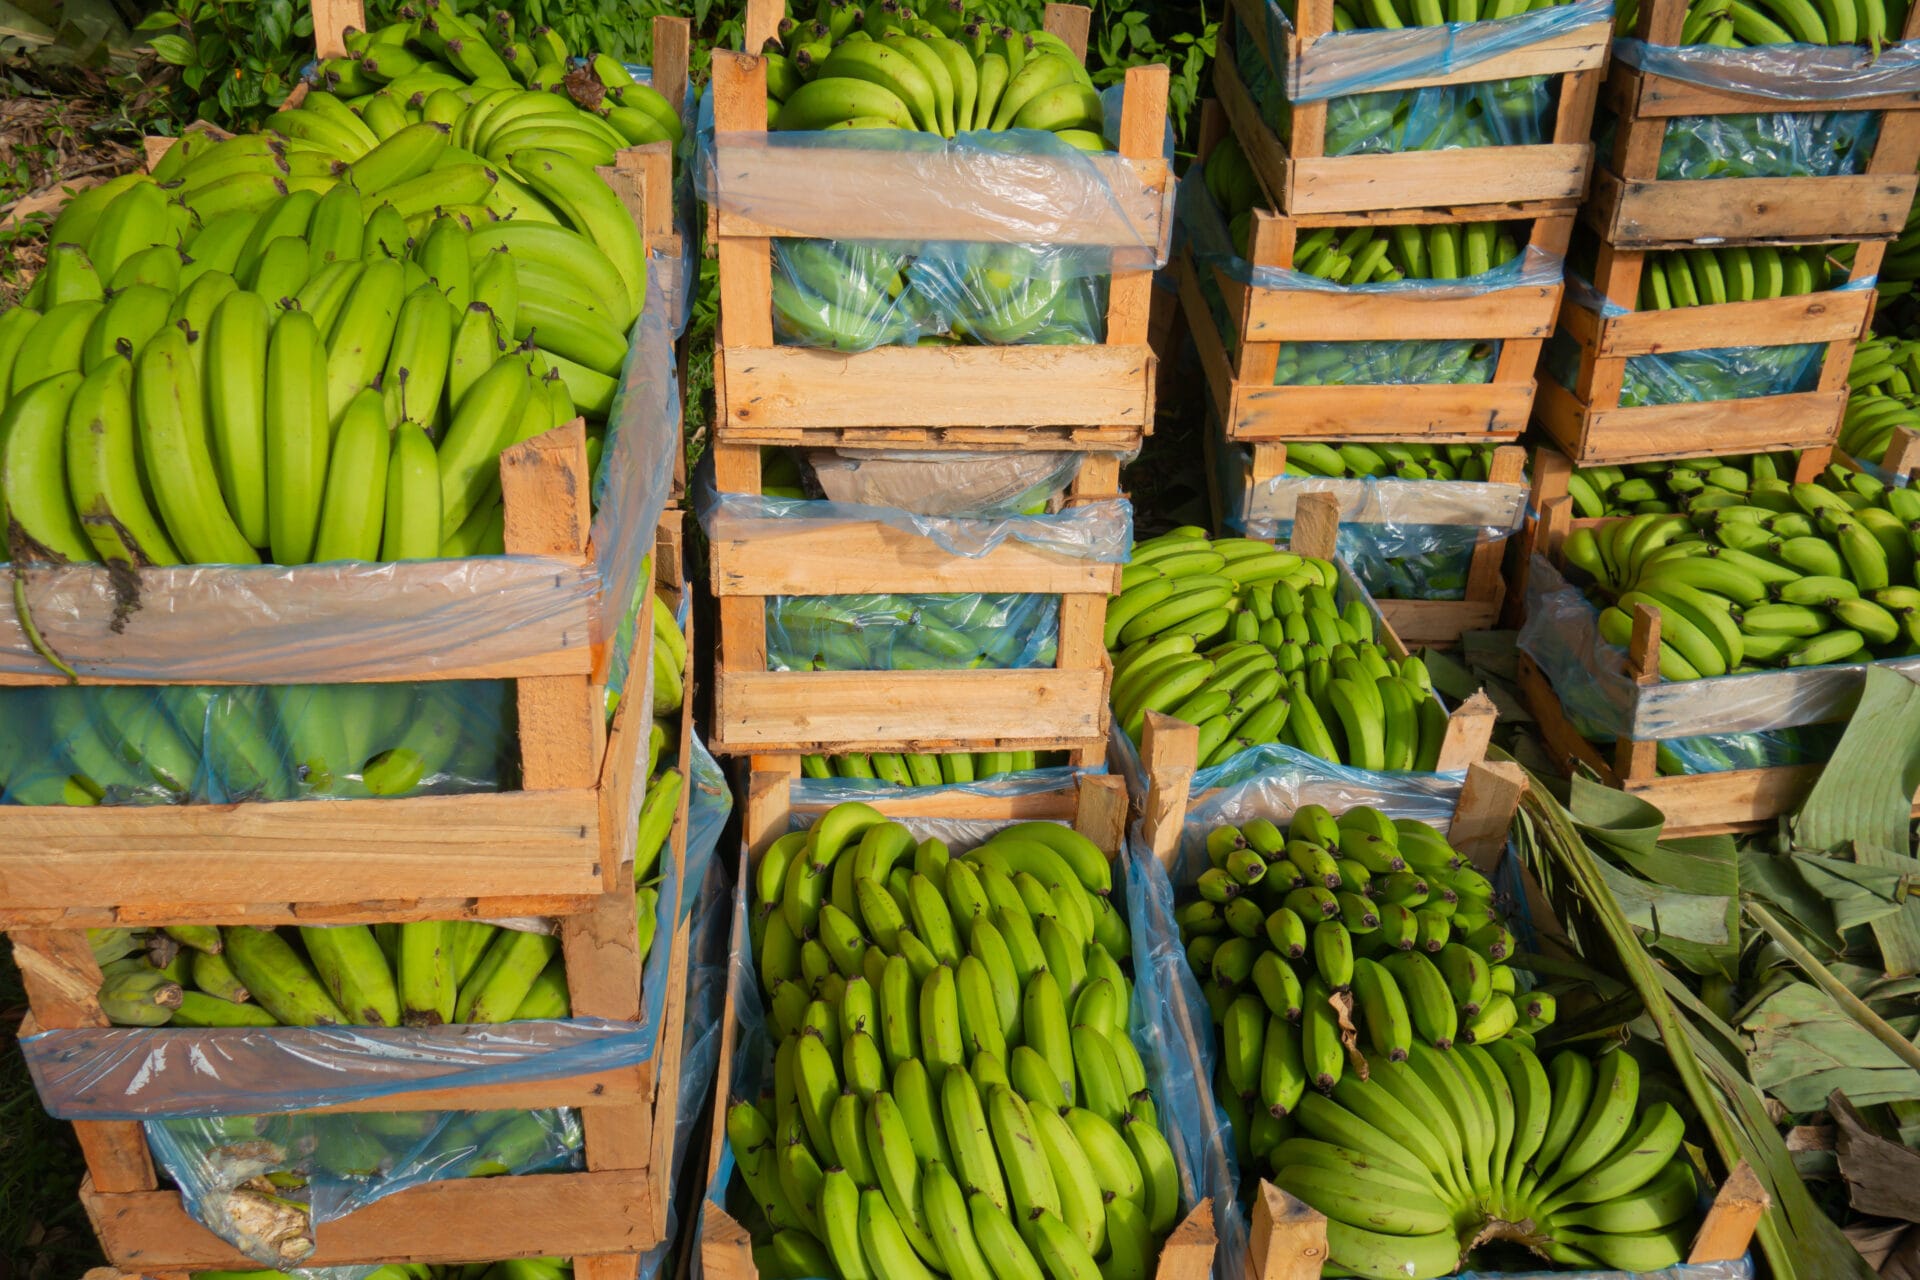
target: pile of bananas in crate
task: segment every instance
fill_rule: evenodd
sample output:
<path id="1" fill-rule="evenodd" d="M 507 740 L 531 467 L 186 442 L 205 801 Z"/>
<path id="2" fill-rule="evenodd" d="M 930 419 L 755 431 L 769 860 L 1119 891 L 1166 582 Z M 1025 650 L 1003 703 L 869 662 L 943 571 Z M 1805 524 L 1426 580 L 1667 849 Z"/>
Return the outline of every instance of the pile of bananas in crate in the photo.
<path id="1" fill-rule="evenodd" d="M 1665 251 L 1645 255 L 1638 302 L 1641 310 L 1659 310 L 1804 295 L 1829 287 L 1831 272 L 1824 248 L 1735 247 Z"/>
<path id="2" fill-rule="evenodd" d="M 1278 742 L 1328 761 L 1374 770 L 1433 771 L 1445 736 L 1448 714 L 1434 697 L 1426 667 L 1417 657 L 1392 658 L 1377 640 L 1374 617 L 1358 599 L 1340 609 L 1333 598 L 1339 574 L 1332 562 L 1302 557 L 1255 538 L 1208 539 L 1198 528 L 1186 527 L 1137 545 L 1122 578 L 1122 592 L 1108 607 L 1104 638 L 1113 657 L 1112 701 L 1116 722 L 1138 744 L 1147 711 L 1162 712 L 1199 727 L 1199 763 L 1220 765 L 1248 748 Z"/>
<path id="3" fill-rule="evenodd" d="M 146 565 L 415 559 L 500 552 L 504 517 L 495 462 L 502 450 L 581 415 L 605 419 L 647 283 L 644 247 L 631 215 L 585 161 L 530 140 L 512 155 L 519 181 L 455 147 L 445 123 L 407 124 L 384 139 L 340 101 L 318 92 L 271 122 L 289 135 L 181 139 L 149 175 L 130 175 L 76 195 L 50 229 L 50 260 L 21 306 L 0 315 L 1 479 L 15 559 Z M 327 121 L 342 137 L 338 144 L 300 136 L 285 119 L 300 114 Z M 504 222 L 463 197 L 508 199 L 519 216 Z"/>
<path id="4" fill-rule="evenodd" d="M 1853 459 L 1877 464 L 1883 460 L 1896 429 L 1920 430 L 1920 340 L 1876 334 L 1857 345 L 1849 372 L 1849 399 L 1837 442 L 1840 449 Z"/>
<path id="5" fill-rule="evenodd" d="M 846 0 L 823 0 L 812 21 L 787 17 L 766 49 L 769 127 L 781 131 L 899 129 L 952 137 L 973 131 L 1042 130 L 1079 151 L 1106 152 L 1101 97 L 1079 58 L 1060 38 L 1044 31 L 1022 32 L 967 17 L 964 4 L 935 3 L 924 17 L 894 0 L 856 7 Z M 953 248 L 953 260 L 922 261 L 884 246 L 785 239 L 776 245 L 773 287 L 774 315 L 781 340 L 817 348 L 853 350 L 917 341 L 923 344 L 966 342 L 1003 345 L 1099 342 L 1104 329 L 1098 283 L 1027 247 L 983 244 Z"/>
<path id="6" fill-rule="evenodd" d="M 1486 482 L 1495 446 L 1459 444 L 1442 445 L 1384 442 L 1369 445 L 1288 441 L 1285 475 L 1302 476 Z"/>
<path id="7" fill-rule="evenodd" d="M 531 1258 L 456 1265 L 410 1264 L 387 1264 L 370 1271 L 365 1280 L 568 1280 L 572 1274 L 571 1260 L 559 1258 Z M 192 1273 L 192 1280 L 278 1280 L 278 1273 L 251 1270 L 243 1272 L 204 1271 Z"/>
<path id="8" fill-rule="evenodd" d="M 1180 1211 L 1179 1177 L 1131 1037 L 1130 929 L 1109 901 L 1113 875 L 1103 851 L 1069 828 L 1049 822 L 1016 823 L 959 857 L 863 804 L 843 804 L 769 846 L 754 874 L 750 928 L 777 1050 L 769 1097 L 735 1100 L 725 1115 L 728 1137 L 758 1214 L 752 1215 L 760 1273 L 864 1280 L 942 1274 L 973 1280 L 1015 1275 L 1147 1277 Z"/>
<path id="9" fill-rule="evenodd" d="M 1065 763 L 1065 752 L 1008 751 L 928 753 L 855 753 L 835 756 L 809 755 L 802 759 L 803 776 L 818 779 L 838 778 L 879 780 L 897 787 L 926 787 L 980 781 Z"/>
<path id="10" fill-rule="evenodd" d="M 1689 511 L 1695 501 L 1707 507 L 1743 500 L 1757 481 L 1770 485 L 1792 477 L 1796 468 L 1792 455 L 1758 454 L 1729 457 L 1709 457 L 1620 465 L 1604 465 L 1574 470 L 1567 483 L 1575 517 L 1583 519 Z"/>
<path id="11" fill-rule="evenodd" d="M 284 931 L 243 926 L 173 926 L 149 931 L 125 929 L 90 930 L 89 941 L 106 978 L 98 998 L 111 1023 L 132 1026 L 426 1026 L 567 1017 L 571 1007 L 558 937 L 469 921 L 425 921 L 382 925 L 305 926 Z"/>
<path id="12" fill-rule="evenodd" d="M 1897 3 L 1891 7 L 1881 0 L 1736 0 L 1689 0 L 1680 43 L 1736 48 L 1776 44 L 1840 45 L 1866 43 L 1876 52 L 1891 39 L 1897 39 L 1907 6 Z M 1616 32 L 1623 36 L 1631 35 L 1638 18 L 1640 0 L 1623 0 L 1616 8 Z"/>
<path id="13" fill-rule="evenodd" d="M 1609 602 L 1599 615 L 1599 634 L 1612 645 L 1629 645 L 1635 606 L 1650 605 L 1662 618 L 1658 666 L 1663 680 L 1678 681 L 1779 667 L 1803 667 L 1920 652 L 1920 585 L 1916 585 L 1914 521 L 1920 520 L 1920 491 L 1888 488 L 1870 476 L 1834 466 L 1821 484 L 1756 480 L 1748 493 L 1710 504 L 1695 499 L 1687 515 L 1642 515 L 1572 531 L 1563 547 L 1566 562 L 1589 577 Z"/>
<path id="14" fill-rule="evenodd" d="M 1644 1272 L 1669 1267 L 1683 1258 L 1695 1217 L 1696 1179 L 1681 1147 L 1685 1118 L 1667 1101 L 1640 1102 L 1638 1062 L 1620 1049 L 1594 1060 L 1571 1048 L 1543 1063 L 1532 1049 L 1532 1033 L 1553 1021 L 1556 1005 L 1547 991 L 1521 991 L 1510 964 L 1516 941 L 1494 913 L 1492 887 L 1435 829 L 1361 806 L 1336 817 L 1319 805 L 1298 808 L 1285 832 L 1263 819 L 1214 829 L 1205 840 L 1210 862 L 1177 914 L 1190 962 L 1221 1028 L 1215 1094 L 1229 1114 L 1244 1163 L 1257 1163 L 1284 1190 L 1327 1216 L 1328 1259 L 1340 1274 L 1420 1279 L 1463 1270 L 1470 1250 L 1491 1239 L 1520 1243 L 1556 1265 Z"/>

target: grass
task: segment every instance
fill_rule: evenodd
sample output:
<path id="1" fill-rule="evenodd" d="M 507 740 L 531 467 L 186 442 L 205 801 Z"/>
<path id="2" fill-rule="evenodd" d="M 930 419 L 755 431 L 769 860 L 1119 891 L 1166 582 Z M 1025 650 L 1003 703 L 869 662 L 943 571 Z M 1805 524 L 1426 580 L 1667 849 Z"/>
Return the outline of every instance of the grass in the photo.
<path id="1" fill-rule="evenodd" d="M 21 1053 L 10 1043 L 0 1054 L 0 1278 L 7 1280 L 69 1280 L 104 1262 L 76 1194 L 85 1166 L 70 1126 L 49 1117 L 41 1107 Z M 8 948 L 0 948 L 0 1024 L 10 1041 L 27 1006 L 20 978 Z"/>

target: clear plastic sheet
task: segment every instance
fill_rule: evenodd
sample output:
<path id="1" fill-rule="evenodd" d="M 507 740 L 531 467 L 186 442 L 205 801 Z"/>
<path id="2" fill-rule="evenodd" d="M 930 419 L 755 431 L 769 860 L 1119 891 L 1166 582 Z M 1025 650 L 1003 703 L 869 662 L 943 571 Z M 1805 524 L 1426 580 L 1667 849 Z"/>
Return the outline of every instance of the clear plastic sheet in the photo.
<path id="1" fill-rule="evenodd" d="M 1610 37 L 1613 14 L 1613 0 L 1577 0 L 1504 19 L 1384 30 L 1370 29 L 1331 33 L 1318 38 L 1285 70 L 1287 99 L 1298 103 L 1363 94 L 1405 81 L 1448 76 L 1543 41 L 1555 39 L 1586 26 L 1605 23 Z M 1278 4 L 1270 0 L 1265 7 L 1268 49 L 1284 49 L 1293 32 L 1292 23 Z"/>
<path id="2" fill-rule="evenodd" d="M 140 1120 L 279 1113 L 383 1100 L 403 1107 L 408 1094 L 424 1090 L 549 1081 L 638 1065 L 651 1057 L 653 1035 L 645 1026 L 593 1017 L 434 1027 L 100 1028 L 49 1030 L 24 1038 L 20 1045 L 47 1113 L 61 1120 Z"/>
<path id="3" fill-rule="evenodd" d="M 591 531 L 592 562 L 576 572 L 555 572 L 553 561 L 504 555 L 453 561 L 272 566 L 181 566 L 142 571 L 138 609 L 117 617 L 122 601 L 106 566 L 33 567 L 24 571 L 24 590 L 34 624 L 50 647 L 82 675 L 143 682 L 303 683 L 388 678 L 471 666 L 476 648 L 501 665 L 579 643 L 584 628 L 596 644 L 609 640 L 632 593 L 670 486 L 680 434 L 672 329 L 656 282 L 650 278 L 647 302 L 632 334 L 632 349 L 611 409 Z M 11 604 L 0 604 L 0 672 L 46 676 L 51 668 L 29 643 Z"/>
<path id="4" fill-rule="evenodd" d="M 1703 45 L 1661 46 L 1632 38 L 1613 41 L 1612 57 L 1647 72 L 1711 88 L 1793 102 L 1811 101 L 1837 103 L 1920 90 L 1920 43 L 1895 41 L 1873 52 L 1861 46 L 1767 45 L 1735 50 Z"/>
<path id="5" fill-rule="evenodd" d="M 498 791 L 518 786 L 517 717 L 512 682 L 483 680 L 330 685 L 220 686 L 12 686 L 0 690 L 0 804 L 159 804 L 369 798 Z"/>
<path id="6" fill-rule="evenodd" d="M 926 218 L 936 213 L 967 224 L 974 243 L 1026 247 L 1061 264 L 1061 278 L 1102 275 L 1115 270 L 1156 270 L 1167 263 L 1171 223 L 1171 189 L 1162 204 L 1147 208 L 1127 165 L 1117 157 L 1084 154 L 1050 133 L 1030 129 L 966 132 L 953 139 L 904 129 L 716 134 L 709 95 L 701 104 L 696 167 L 701 201 L 792 236 L 838 241 L 852 221 L 872 232 L 852 238 L 938 259 L 946 247 L 928 244 Z M 1106 138 L 1117 138 L 1124 89 L 1114 85 L 1102 93 Z M 1165 158 L 1172 161 L 1172 135 L 1168 131 Z"/>
<path id="7" fill-rule="evenodd" d="M 1842 664 L 1638 685 L 1626 674 L 1626 651 L 1598 637 L 1598 608 L 1544 559 L 1535 555 L 1527 575 L 1527 620 L 1518 636 L 1519 647 L 1541 667 L 1574 728 L 1589 739 L 1609 741 L 1625 736 L 1641 741 L 1767 731 L 1846 720 L 1857 705 L 1868 665 L 1881 666 L 1920 679 L 1920 657 L 1885 658 L 1874 663 Z"/>
<path id="8" fill-rule="evenodd" d="M 1202 169 L 1196 166 L 1179 184 L 1177 205 L 1179 242 L 1190 249 L 1198 261 L 1243 284 L 1268 289 L 1330 293 L 1345 295 L 1386 295 L 1411 302 L 1470 298 L 1514 288 L 1558 287 L 1565 277 L 1562 257 L 1530 245 L 1517 257 L 1482 273 L 1453 280 L 1419 279 L 1342 284 L 1292 269 L 1256 265 L 1246 260 L 1235 248 L 1230 228 L 1220 207 L 1206 187 Z"/>
<path id="9" fill-rule="evenodd" d="M 976 519 L 997 519 L 1042 514 L 1070 486 L 1080 470 L 1082 455 L 1074 452 L 971 453 L 842 449 L 808 451 L 807 460 L 820 487 L 830 502 L 901 509 L 918 514 Z"/>
<path id="10" fill-rule="evenodd" d="M 1810 391 L 1816 389 L 1827 347 L 1825 342 L 1673 351 L 1627 358 L 1618 407 L 1633 407 L 1754 398 Z M 1582 346 L 1563 328 L 1557 329 L 1542 350 L 1543 371 L 1568 390 L 1577 387 Z"/>
<path id="11" fill-rule="evenodd" d="M 1498 340 L 1396 340 L 1291 342 L 1280 345 L 1273 386 L 1416 385 L 1479 385 L 1492 381 L 1502 345 Z"/>
<path id="12" fill-rule="evenodd" d="M 943 784 L 936 786 L 901 787 L 880 778 L 798 778 L 792 783 L 791 801 L 796 811 L 822 809 L 850 801 L 870 801 L 876 794 L 890 800 L 929 800 L 944 796 L 1010 797 L 1045 793 L 1062 789 L 1081 773 L 1106 773 L 1105 762 L 1095 767 L 1052 766 L 1006 774 L 976 782 Z"/>
<path id="13" fill-rule="evenodd" d="M 1832 755 L 1845 726 L 1839 723 L 1792 727 L 1751 733 L 1710 735 L 1664 740 L 1659 745 L 1657 764 L 1663 773 L 1697 774 L 1826 763 Z"/>
<path id="14" fill-rule="evenodd" d="M 255 1261 L 313 1280 L 359 1280 L 375 1267 L 298 1268 L 325 1224 L 396 1192 L 450 1178 L 546 1172 L 582 1168 L 583 1135 L 578 1114 L 568 1108 L 531 1111 L 252 1116 L 154 1121 L 144 1127 L 157 1164 L 180 1190 L 189 1214 Z M 265 1174 L 292 1173 L 306 1180 L 298 1189 L 265 1183 Z"/>
<path id="15" fill-rule="evenodd" d="M 1703 1263 L 1683 1263 L 1655 1272 L 1630 1273 L 1617 1271 L 1569 1270 L 1488 1273 L 1476 1271 L 1459 1272 L 1452 1280 L 1754 1280 L 1756 1273 L 1754 1264 L 1750 1255 L 1738 1260 Z"/>
<path id="16" fill-rule="evenodd" d="M 684 139 L 675 149 L 673 184 L 674 228 L 682 246 L 678 255 L 670 256 L 652 243 L 647 246 L 649 278 L 660 277 L 660 292 L 674 339 L 682 336 L 690 321 L 699 279 L 699 259 L 694 231 L 696 208 L 693 177 L 693 145 L 698 119 L 698 91 L 690 79 L 682 88 L 681 119 Z M 652 86 L 652 68 L 630 63 L 624 67 L 636 81 Z"/>
<path id="17" fill-rule="evenodd" d="M 1126 499 L 1106 499 L 1075 505 L 1056 514 L 986 518 L 922 515 L 896 507 L 715 492 L 710 463 L 704 461 L 694 488 L 696 511 L 710 541 L 755 541 L 771 543 L 782 536 L 822 535 L 850 523 L 881 524 L 928 539 L 949 554 L 967 558 L 983 557 L 1008 540 L 1060 555 L 1106 563 L 1124 563 L 1129 556 L 1132 536 L 1132 507 Z"/>
<path id="18" fill-rule="evenodd" d="M 1657 175 L 1662 179 L 1698 179 L 1856 175 L 1865 172 L 1879 134 L 1882 113 L 1874 111 L 1834 111 L 1679 117 L 1670 119 L 1664 132 Z"/>
<path id="19" fill-rule="evenodd" d="M 1031 669 L 1052 666 L 1057 658 L 1060 597 L 1055 595 L 974 593 L 918 595 L 882 594 L 766 598 L 766 646 L 768 671 Z"/>

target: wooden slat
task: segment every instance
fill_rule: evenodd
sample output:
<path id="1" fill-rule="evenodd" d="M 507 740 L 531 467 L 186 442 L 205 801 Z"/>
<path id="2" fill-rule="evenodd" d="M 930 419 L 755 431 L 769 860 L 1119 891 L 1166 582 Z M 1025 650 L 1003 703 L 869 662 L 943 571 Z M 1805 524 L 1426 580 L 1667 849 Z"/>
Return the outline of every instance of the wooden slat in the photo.
<path id="1" fill-rule="evenodd" d="M 1141 821 L 1143 837 L 1156 858 L 1170 865 L 1178 850 L 1180 831 L 1189 801 L 1192 776 L 1198 766 L 1198 727 L 1157 712 L 1149 712 L 1144 719 L 1139 752 L 1149 786 Z"/>
<path id="2" fill-rule="evenodd" d="M 1714 244 L 1802 243 L 1854 239 L 1885 239 L 1899 235 L 1915 195 L 1915 176 L 1862 175 L 1808 178 L 1736 178 L 1687 181 L 1640 181 L 1625 179 L 1602 167 L 1594 176 L 1593 193 L 1582 213 L 1617 247 L 1644 249 L 1687 247 L 1710 228 Z"/>
<path id="3" fill-rule="evenodd" d="M 1410 438 L 1429 443 L 1454 442 L 1482 443 L 1515 438 L 1525 429 L 1534 398 L 1534 381 L 1518 383 L 1332 386 L 1236 386 L 1227 435 L 1232 440 Z"/>
<path id="4" fill-rule="evenodd" d="M 1103 671 L 1041 669 L 949 672 L 809 672 L 721 671 L 716 680 L 716 751 L 723 753 L 890 750 L 910 752 L 1067 747 L 1105 739 L 1107 674 Z"/>
<path id="5" fill-rule="evenodd" d="M 1201 1200 L 1162 1243 L 1154 1274 L 1156 1280 L 1208 1280 L 1218 1243 L 1214 1225 L 1213 1206 L 1211 1200 Z"/>
<path id="6" fill-rule="evenodd" d="M 1104 596 L 1118 592 L 1120 565 L 1073 558 L 1010 540 L 981 557 L 956 556 L 928 538 L 877 522 L 840 524 L 828 531 L 811 530 L 787 532 L 796 522 L 788 520 L 752 521 L 727 517 L 729 535 L 710 543 L 711 585 L 717 597 L 858 594 L 873 592 L 944 593 L 978 592 L 1077 593 Z"/>
<path id="7" fill-rule="evenodd" d="M 1468 599 L 1459 601 L 1376 599 L 1380 612 L 1409 647 L 1447 647 L 1457 644 L 1464 632 L 1491 629 L 1498 618 L 1500 607 L 1499 602 Z"/>
<path id="8" fill-rule="evenodd" d="M 1476 762 L 1469 767 L 1448 833 L 1448 839 L 1453 846 L 1490 872 L 1504 849 L 1514 817 L 1527 786 L 1527 772 L 1515 762 Z"/>
<path id="9" fill-rule="evenodd" d="M 1570 206 L 1584 195 L 1592 162 L 1592 143 L 1576 143 L 1476 148 L 1293 160 L 1284 199 L 1287 213 L 1363 212 L 1380 206 L 1419 207 L 1458 203 L 1463 196 L 1481 201 L 1558 201 Z"/>
<path id="10" fill-rule="evenodd" d="M 1838 432 L 1846 401 L 1845 392 L 1811 392 L 1736 400 L 1601 410 L 1582 405 L 1569 391 L 1543 376 L 1537 400 L 1537 419 L 1552 439 L 1578 466 L 1790 450 L 1831 445 Z"/>
<path id="11" fill-rule="evenodd" d="M 1667 352 L 1744 346 L 1847 341 L 1857 338 L 1872 305 L 1871 291 L 1859 290 L 1671 309 L 1666 311 L 1640 311 L 1601 319 L 1595 353 L 1598 357 L 1622 358 Z M 1569 313 L 1592 314 L 1578 308 L 1569 308 Z"/>
<path id="12" fill-rule="evenodd" d="M 1249 1280 L 1317 1280 L 1329 1256 L 1326 1236 L 1327 1218 L 1263 1178 L 1253 1203 L 1250 1230 Z"/>
<path id="13" fill-rule="evenodd" d="M 1690 1264 L 1736 1261 L 1745 1256 L 1760 1218 L 1769 1206 L 1771 1198 L 1748 1163 L 1742 1161 L 1720 1188 L 1687 1256 Z"/>
<path id="14" fill-rule="evenodd" d="M 295 901 L 352 902 L 372 885 L 393 898 L 441 897 L 452 887 L 480 896 L 598 893 L 602 879 L 598 801 L 591 789 L 379 800 L 117 808 L 16 807 L 7 817 L 10 838 L 0 852 L 0 909 L 83 906 L 146 901 L 181 905 Z"/>
<path id="15" fill-rule="evenodd" d="M 330 1223 L 316 1233 L 317 1248 L 302 1265 L 321 1266 L 392 1262 L 462 1263 L 473 1260 L 525 1256 L 583 1256 L 643 1253 L 655 1244 L 652 1175 L 640 1170 L 452 1180 L 421 1185 L 382 1199 Z M 186 1214 L 177 1191 L 112 1194 L 98 1191 L 89 1180 L 82 1185 L 80 1197 L 110 1262 L 133 1273 L 170 1269 L 252 1269 L 258 1266 Z"/>
<path id="16" fill-rule="evenodd" d="M 1429 75 L 1412 76 L 1369 88 L 1369 92 L 1394 93 L 1418 88 L 1479 83 L 1541 75 L 1559 75 L 1605 67 L 1613 34 L 1609 23 L 1601 21 L 1568 30 L 1496 56 Z M 1372 33 L 1356 33 L 1340 45 L 1341 56 L 1363 62 L 1374 57 L 1390 57 L 1395 65 L 1450 65 L 1459 59 L 1446 56 L 1454 51 L 1454 33 L 1443 27 L 1406 29 L 1427 39 L 1410 43 L 1404 39 L 1405 32 L 1378 40 L 1385 52 L 1368 50 Z M 1311 39 L 1303 23 L 1298 34 L 1303 43 Z"/>
<path id="17" fill-rule="evenodd" d="M 1622 62 L 1613 63 L 1608 77 L 1620 87 L 1609 91 L 1618 94 L 1619 100 L 1632 104 L 1638 116 L 1656 118 L 1709 115 L 1777 113 L 1803 106 L 1812 110 L 1831 110 L 1834 104 L 1809 101 L 1800 104 L 1770 96 L 1740 93 L 1645 71 Z M 1848 99 L 1844 109 L 1867 111 L 1920 111 L 1920 92 L 1903 92 Z"/>
<path id="18" fill-rule="evenodd" d="M 1465 297 L 1412 302 L 1391 294 L 1360 294 L 1251 288 L 1244 341 L 1346 341 L 1383 340 L 1545 338 L 1552 334 L 1562 291 L 1559 285 L 1519 287 Z"/>
<path id="19" fill-rule="evenodd" d="M 723 354 L 723 400 L 716 423 L 717 438 L 728 439 L 731 428 L 886 427 L 910 412 L 918 426 L 1061 426 L 1093 423 L 1143 428 L 1152 422 L 1153 353 L 1145 346 L 884 347 L 854 354 L 771 345 L 771 334 L 763 345 L 740 345 L 729 335 Z"/>
<path id="20" fill-rule="evenodd" d="M 344 34 L 349 28 L 365 30 L 366 22 L 362 0 L 310 0 L 316 56 L 323 59 L 346 56 Z"/>

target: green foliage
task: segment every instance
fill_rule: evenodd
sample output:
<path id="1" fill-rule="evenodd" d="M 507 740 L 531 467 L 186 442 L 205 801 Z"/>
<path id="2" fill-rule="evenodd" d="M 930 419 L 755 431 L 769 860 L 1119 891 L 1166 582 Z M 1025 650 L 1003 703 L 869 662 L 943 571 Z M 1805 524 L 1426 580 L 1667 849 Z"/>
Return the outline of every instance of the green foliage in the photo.
<path id="1" fill-rule="evenodd" d="M 199 118 L 236 130 L 250 127 L 278 107 L 297 82 L 298 71 L 313 55 L 313 37 L 310 7 L 295 0 L 262 0 L 256 4 L 229 4 L 208 0 L 174 0 L 150 13 L 135 30 L 150 34 L 150 45 L 159 60 L 178 70 L 164 109 L 175 127 Z"/>

